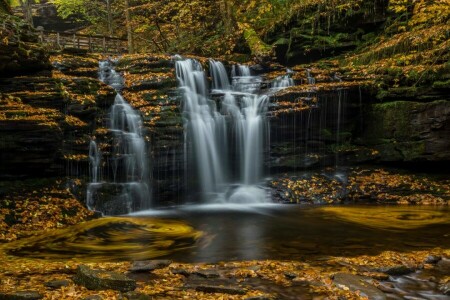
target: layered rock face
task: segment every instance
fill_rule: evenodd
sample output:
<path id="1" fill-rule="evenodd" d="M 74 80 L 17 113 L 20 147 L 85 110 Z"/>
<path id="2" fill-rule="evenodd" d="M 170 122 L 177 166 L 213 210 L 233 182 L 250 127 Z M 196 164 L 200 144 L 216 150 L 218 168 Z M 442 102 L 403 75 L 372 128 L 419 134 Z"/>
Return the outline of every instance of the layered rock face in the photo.
<path id="1" fill-rule="evenodd" d="M 92 132 L 101 126 L 101 120 L 106 113 L 114 98 L 114 91 L 96 79 L 85 77 L 70 77 L 58 71 L 46 72 L 25 76 L 0 79 L 0 133 L 2 137 L 0 145 L 1 153 L 0 179 L 30 177 L 79 175 L 87 170 L 87 150 Z"/>
<path id="2" fill-rule="evenodd" d="M 38 37 L 35 30 L 21 20 L 4 12 L 0 12 L 1 25 L 0 26 L 0 77 L 10 76 L 14 74 L 22 74 L 51 68 L 48 59 L 49 53 L 38 43 Z"/>
<path id="3" fill-rule="evenodd" d="M 178 203 L 182 201 L 185 189 L 184 180 L 184 145 L 181 95 L 177 87 L 177 82 L 175 77 L 174 62 L 169 55 L 141 55 L 125 57 L 119 60 L 116 69 L 124 74 L 125 86 L 122 92 L 124 96 L 132 106 L 140 111 L 147 129 L 147 135 L 152 172 L 152 185 L 155 204 L 166 203 Z"/>

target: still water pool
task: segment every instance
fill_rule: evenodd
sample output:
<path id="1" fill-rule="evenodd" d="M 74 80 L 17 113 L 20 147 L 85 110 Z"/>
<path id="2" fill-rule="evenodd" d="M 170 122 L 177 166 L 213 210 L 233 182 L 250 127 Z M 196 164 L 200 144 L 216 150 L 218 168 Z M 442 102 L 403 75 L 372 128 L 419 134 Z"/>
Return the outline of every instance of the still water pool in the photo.
<path id="1" fill-rule="evenodd" d="M 253 206 L 233 205 L 210 205 L 208 206 L 186 206 L 165 210 L 155 210 L 142 212 L 129 216 L 114 218 L 104 218 L 83 223 L 66 229 L 47 232 L 3 246 L 4 250 L 11 255 L 53 259 L 67 259 L 72 258 L 84 261 L 110 261 L 147 259 L 159 257 L 169 258 L 182 262 L 212 262 L 236 260 L 271 259 L 279 259 L 300 260 L 332 256 L 375 255 L 387 250 L 403 252 L 413 250 L 424 250 L 436 247 L 450 248 L 450 209 L 443 207 L 390 206 L 328 206 L 310 207 L 291 205 L 257 205 Z"/>

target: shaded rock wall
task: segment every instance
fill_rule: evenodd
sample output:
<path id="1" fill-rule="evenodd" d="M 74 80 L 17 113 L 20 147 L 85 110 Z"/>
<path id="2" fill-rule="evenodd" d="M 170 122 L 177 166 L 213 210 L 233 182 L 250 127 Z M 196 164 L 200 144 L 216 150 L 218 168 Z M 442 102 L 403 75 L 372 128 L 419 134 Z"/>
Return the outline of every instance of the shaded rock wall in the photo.
<path id="1" fill-rule="evenodd" d="M 42 45 L 38 44 L 38 37 L 34 29 L 21 20 L 6 13 L 0 12 L 0 77 L 6 77 L 15 74 L 21 74 L 28 73 L 45 69 L 50 69 L 50 65 L 48 59 L 49 55 Z"/>
<path id="2" fill-rule="evenodd" d="M 370 106 L 365 123 L 366 124 L 363 136 L 364 144 L 370 145 L 380 151 L 380 161 L 389 162 L 438 161 L 450 161 L 450 101 L 442 100 L 435 101 L 425 103 L 410 101 L 397 101 L 380 104 L 374 104 Z"/>
<path id="3" fill-rule="evenodd" d="M 0 79 L 0 158 L 2 162 L 0 169 L 0 178 L 5 179 L 11 178 L 76 175 L 86 173 L 88 163 L 87 152 L 92 132 L 102 126 L 101 120 L 114 99 L 114 93 L 112 89 L 94 79 L 85 77 L 70 77 L 58 72 L 53 72 L 10 78 Z"/>

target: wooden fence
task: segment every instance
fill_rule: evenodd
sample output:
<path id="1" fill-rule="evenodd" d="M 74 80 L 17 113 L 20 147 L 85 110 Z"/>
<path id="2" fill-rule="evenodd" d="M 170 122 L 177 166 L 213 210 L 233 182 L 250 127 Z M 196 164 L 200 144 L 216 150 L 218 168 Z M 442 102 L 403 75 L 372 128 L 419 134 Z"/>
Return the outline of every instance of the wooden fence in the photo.
<path id="1" fill-rule="evenodd" d="M 94 36 L 86 35 L 44 31 L 39 32 L 41 43 L 47 44 L 58 49 L 74 48 L 75 49 L 85 50 L 92 52 L 118 54 L 127 52 L 127 41 L 128 40 L 103 36 Z"/>

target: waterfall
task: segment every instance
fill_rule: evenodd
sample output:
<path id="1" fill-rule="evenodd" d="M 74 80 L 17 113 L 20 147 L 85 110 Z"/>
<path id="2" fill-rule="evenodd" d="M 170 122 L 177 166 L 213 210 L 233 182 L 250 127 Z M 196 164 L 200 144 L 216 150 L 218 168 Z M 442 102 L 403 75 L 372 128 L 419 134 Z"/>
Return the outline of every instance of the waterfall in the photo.
<path id="1" fill-rule="evenodd" d="M 312 76 L 311 71 L 310 69 L 306 69 L 306 75 L 308 83 L 308 84 L 312 85 L 310 84 L 314 84 L 316 83 L 316 79 Z"/>
<path id="2" fill-rule="evenodd" d="M 89 150 L 89 154 L 90 172 L 91 182 L 94 183 L 98 183 L 99 179 L 99 171 L 101 159 L 101 155 L 96 142 L 93 140 L 90 141 Z"/>
<path id="3" fill-rule="evenodd" d="M 90 142 L 89 155 L 91 170 L 91 182 L 88 186 L 87 195 L 87 204 L 90 209 L 95 209 L 107 214 L 127 213 L 138 210 L 150 208 L 151 201 L 149 183 L 150 179 L 149 164 L 147 157 L 147 149 L 142 130 L 143 124 L 140 114 L 130 106 L 119 92 L 116 97 L 109 114 L 109 130 L 113 136 L 113 142 L 111 146 L 111 152 L 107 162 L 112 178 L 108 178 L 108 181 L 99 182 L 99 167 L 101 163 L 101 156 L 95 141 Z M 99 79 L 105 83 L 110 85 L 118 91 L 123 87 L 123 77 L 113 69 L 110 61 L 101 61 L 99 65 Z"/>
<path id="4" fill-rule="evenodd" d="M 280 89 L 289 87 L 294 85 L 294 82 L 292 78 L 288 75 L 284 75 L 276 78 L 272 83 L 272 87 L 275 88 Z"/>
<path id="5" fill-rule="evenodd" d="M 265 191 L 257 186 L 262 177 L 263 155 L 268 124 L 265 116 L 267 111 L 268 97 L 257 93 L 262 80 L 257 76 L 250 76 L 250 69 L 245 66 L 234 66 L 232 73 L 232 85 L 222 62 L 210 60 L 210 71 L 212 86 L 211 94 L 208 89 L 206 75 L 200 63 L 191 59 L 176 61 L 176 74 L 179 84 L 184 96 L 183 111 L 185 118 L 186 144 L 185 149 L 191 149 L 193 155 L 186 155 L 187 159 L 192 156 L 192 160 L 199 177 L 199 183 L 204 200 L 211 202 L 219 201 L 238 202 L 266 202 Z"/>

